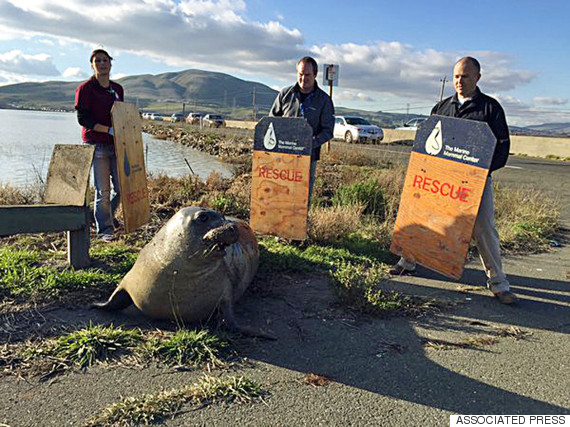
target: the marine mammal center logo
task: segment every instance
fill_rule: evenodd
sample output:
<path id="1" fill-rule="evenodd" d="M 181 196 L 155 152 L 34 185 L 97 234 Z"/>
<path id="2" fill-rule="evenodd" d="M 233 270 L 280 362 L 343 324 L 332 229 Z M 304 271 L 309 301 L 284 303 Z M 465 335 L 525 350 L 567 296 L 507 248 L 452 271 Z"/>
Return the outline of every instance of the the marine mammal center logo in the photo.
<path id="1" fill-rule="evenodd" d="M 274 126 L 273 128 L 273 123 L 270 123 L 263 140 L 264 147 L 268 150 L 272 150 L 276 147 L 277 143 L 277 139 L 275 133 Z"/>
<path id="2" fill-rule="evenodd" d="M 442 126 L 441 121 L 438 121 L 434 128 L 427 139 L 425 145 L 425 149 L 427 153 L 431 155 L 438 155 L 443 147 L 443 141 L 441 127 Z"/>

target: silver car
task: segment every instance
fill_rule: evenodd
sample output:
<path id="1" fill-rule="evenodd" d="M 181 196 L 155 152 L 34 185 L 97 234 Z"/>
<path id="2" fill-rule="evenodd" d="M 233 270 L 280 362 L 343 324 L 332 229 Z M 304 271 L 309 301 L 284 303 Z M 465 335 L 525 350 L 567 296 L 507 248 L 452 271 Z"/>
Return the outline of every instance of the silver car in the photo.
<path id="1" fill-rule="evenodd" d="M 358 142 L 363 143 L 369 142 L 376 143 L 382 141 L 384 135 L 382 130 L 379 126 L 373 125 L 365 119 L 359 117 L 347 116 L 335 116 L 334 138 L 343 139 L 348 143 L 354 143 Z"/>

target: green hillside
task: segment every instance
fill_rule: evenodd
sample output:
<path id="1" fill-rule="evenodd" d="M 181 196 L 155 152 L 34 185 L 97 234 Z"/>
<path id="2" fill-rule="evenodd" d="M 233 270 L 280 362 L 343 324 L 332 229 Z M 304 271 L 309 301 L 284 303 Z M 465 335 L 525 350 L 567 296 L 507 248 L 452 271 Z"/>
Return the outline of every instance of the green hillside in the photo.
<path id="1" fill-rule="evenodd" d="M 142 108 L 156 102 L 183 103 L 212 107 L 251 108 L 253 100 L 253 93 L 255 89 L 255 103 L 257 108 L 268 109 L 278 92 L 260 83 L 242 80 L 226 74 L 196 70 L 186 70 L 179 72 L 174 72 L 155 75 L 150 74 L 125 77 L 115 80 L 124 87 L 126 95 L 126 101 L 136 103 Z M 23 83 L 0 87 L 0 108 L 10 108 L 19 107 L 39 109 L 43 108 L 72 110 L 74 102 L 74 92 L 80 82 L 59 82 L 53 81 L 40 83 Z"/>

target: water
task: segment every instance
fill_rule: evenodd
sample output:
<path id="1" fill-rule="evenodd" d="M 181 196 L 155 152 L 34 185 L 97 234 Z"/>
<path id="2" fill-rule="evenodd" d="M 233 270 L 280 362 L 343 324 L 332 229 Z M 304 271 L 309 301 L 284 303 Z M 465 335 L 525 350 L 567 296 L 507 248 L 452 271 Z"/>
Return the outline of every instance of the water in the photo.
<path id="1" fill-rule="evenodd" d="M 15 110 L 0 110 L 0 184 L 10 184 L 16 186 L 23 186 L 36 182 L 40 178 L 45 181 L 54 144 L 81 144 L 81 129 L 74 114 L 70 113 Z M 173 142 L 153 139 L 149 134 L 143 134 L 147 171 L 155 175 L 162 173 L 176 178 L 191 172 L 184 159 L 188 161 L 194 173 L 204 179 L 212 172 L 217 172 L 226 177 L 231 177 L 231 168 L 209 155 Z"/>

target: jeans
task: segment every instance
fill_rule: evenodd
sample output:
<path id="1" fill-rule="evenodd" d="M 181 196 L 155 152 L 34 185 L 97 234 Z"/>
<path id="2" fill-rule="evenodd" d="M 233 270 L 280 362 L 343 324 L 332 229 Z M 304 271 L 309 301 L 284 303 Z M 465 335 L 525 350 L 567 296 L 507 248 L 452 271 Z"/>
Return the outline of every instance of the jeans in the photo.
<path id="1" fill-rule="evenodd" d="M 114 228 L 113 222 L 115 212 L 119 205 L 120 201 L 119 181 L 116 156 L 113 145 L 107 144 L 95 144 L 95 153 L 93 163 L 93 173 L 95 190 L 94 205 L 94 214 L 95 218 L 97 235 L 113 234 Z M 111 181 L 113 188 L 113 193 L 111 197 Z"/>

